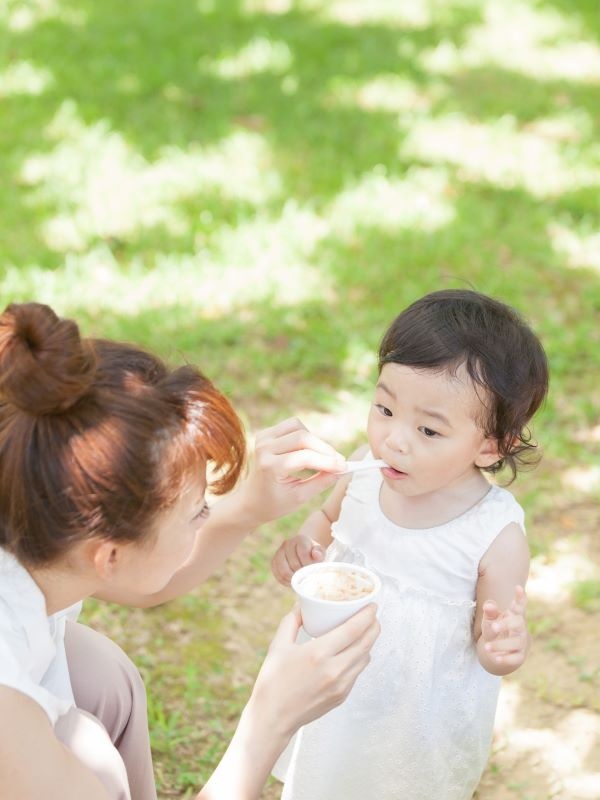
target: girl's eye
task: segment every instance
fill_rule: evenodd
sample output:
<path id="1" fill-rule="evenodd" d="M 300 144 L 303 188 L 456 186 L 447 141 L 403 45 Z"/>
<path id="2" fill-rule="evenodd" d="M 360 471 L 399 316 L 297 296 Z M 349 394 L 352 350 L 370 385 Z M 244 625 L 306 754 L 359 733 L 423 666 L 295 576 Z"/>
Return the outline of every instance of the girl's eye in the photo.
<path id="1" fill-rule="evenodd" d="M 194 518 L 194 520 L 196 520 L 202 518 L 206 518 L 210 515 L 210 510 L 208 504 L 206 503 L 205 502 L 201 509 L 198 513 Z"/>
<path id="2" fill-rule="evenodd" d="M 384 406 L 376 403 L 376 407 L 382 415 L 389 417 L 393 416 L 391 410 Z"/>
<path id="3" fill-rule="evenodd" d="M 418 429 L 427 437 L 432 438 L 439 435 L 436 431 L 433 430 L 423 426 Z"/>

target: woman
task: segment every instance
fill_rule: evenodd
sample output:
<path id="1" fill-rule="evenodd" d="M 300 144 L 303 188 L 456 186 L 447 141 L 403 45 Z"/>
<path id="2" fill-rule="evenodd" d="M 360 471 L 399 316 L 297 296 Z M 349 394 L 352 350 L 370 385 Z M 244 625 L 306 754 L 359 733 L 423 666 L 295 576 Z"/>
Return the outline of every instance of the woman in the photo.
<path id="1" fill-rule="evenodd" d="M 0 318 L 0 718 L 11 722 L 0 726 L 0 783 L 4 797 L 55 800 L 151 800 L 155 797 L 143 690 L 137 670 L 115 644 L 75 621 L 83 598 L 90 596 L 143 607 L 158 604 L 189 590 L 210 575 L 253 527 L 288 512 L 334 482 L 344 460 L 334 450 L 310 435 L 297 420 L 289 420 L 262 434 L 257 441 L 257 466 L 246 481 L 209 511 L 204 499 L 208 463 L 217 478 L 209 485 L 213 494 L 226 494 L 236 482 L 245 459 L 242 425 L 228 402 L 199 371 L 189 366 L 171 370 L 155 357 L 133 346 L 96 339 L 82 339 L 74 322 L 59 319 L 49 307 L 31 303 L 9 306 Z M 371 606 L 326 636 L 303 645 L 295 645 L 300 619 L 294 611 L 281 622 L 229 748 L 197 800 L 256 799 L 275 760 L 296 729 L 342 701 L 365 664 L 379 629 Z M 318 473 L 305 482 L 292 477 L 306 468 Z"/>

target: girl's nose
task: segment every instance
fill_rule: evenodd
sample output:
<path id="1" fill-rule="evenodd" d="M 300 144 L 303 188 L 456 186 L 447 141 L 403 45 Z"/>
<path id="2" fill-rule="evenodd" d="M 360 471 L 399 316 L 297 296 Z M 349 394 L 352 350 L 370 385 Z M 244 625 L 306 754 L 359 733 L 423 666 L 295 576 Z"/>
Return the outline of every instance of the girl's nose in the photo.
<path id="1" fill-rule="evenodd" d="M 401 453 L 406 453 L 409 448 L 408 436 L 407 433 L 402 426 L 396 426 L 388 435 L 386 441 L 387 446 L 389 447 L 391 451 Z"/>

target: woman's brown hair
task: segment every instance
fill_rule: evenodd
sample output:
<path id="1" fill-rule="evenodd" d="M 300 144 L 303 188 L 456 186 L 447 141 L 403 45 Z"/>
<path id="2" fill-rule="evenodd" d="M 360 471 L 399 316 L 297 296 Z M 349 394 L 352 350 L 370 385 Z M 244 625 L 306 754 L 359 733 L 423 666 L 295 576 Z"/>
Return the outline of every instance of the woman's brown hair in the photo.
<path id="1" fill-rule="evenodd" d="M 198 369 L 189 365 L 171 368 L 152 354 L 130 344 L 81 337 L 75 321 L 59 318 L 50 307 L 36 303 L 10 304 L 0 317 L 0 544 L 28 566 L 51 563 L 65 554 L 76 543 L 94 536 L 119 541 L 141 542 L 150 535 L 155 516 L 175 503 L 189 477 L 211 462 L 217 476 L 210 488 L 214 494 L 223 494 L 234 486 L 246 457 L 243 426 L 229 402 Z"/>

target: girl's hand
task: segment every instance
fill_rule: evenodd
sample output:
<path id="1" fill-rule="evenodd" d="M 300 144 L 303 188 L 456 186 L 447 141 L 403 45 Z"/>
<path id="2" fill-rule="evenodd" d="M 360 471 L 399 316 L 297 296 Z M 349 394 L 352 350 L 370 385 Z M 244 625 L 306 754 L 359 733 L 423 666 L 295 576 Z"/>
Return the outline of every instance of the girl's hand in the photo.
<path id="1" fill-rule="evenodd" d="M 237 491 L 246 512 L 245 518 L 253 521 L 252 527 L 288 514 L 317 494 L 334 484 L 345 467 L 346 459 L 332 447 L 309 432 L 299 419 L 291 418 L 258 433 L 256 438 L 254 464 L 248 477 Z M 313 475 L 305 478 L 299 474 L 306 470 L 313 471 Z"/>
<path id="2" fill-rule="evenodd" d="M 297 645 L 296 639 L 301 623 L 300 611 L 297 607 L 283 619 L 273 640 L 256 682 L 250 702 L 260 713 L 261 718 L 268 721 L 268 730 L 285 737 L 290 736 L 301 726 L 315 719 L 344 701 L 358 676 L 370 661 L 369 652 L 381 629 L 375 616 L 376 606 L 372 603 L 338 627 L 323 636 Z"/>
<path id="3" fill-rule="evenodd" d="M 489 658 L 497 664 L 505 665 L 516 669 L 524 662 L 529 645 L 529 638 L 525 616 L 525 612 L 527 600 L 525 590 L 520 586 L 516 586 L 514 597 L 508 609 L 504 612 L 500 612 L 495 602 L 490 600 L 486 601 L 483 606 L 482 629 L 481 637 L 484 643 L 484 648 Z"/>
<path id="4" fill-rule="evenodd" d="M 316 541 L 306 534 L 299 534 L 281 543 L 271 562 L 272 571 L 276 579 L 284 586 L 289 586 L 293 573 L 303 566 L 324 560 L 325 553 L 323 547 Z"/>

